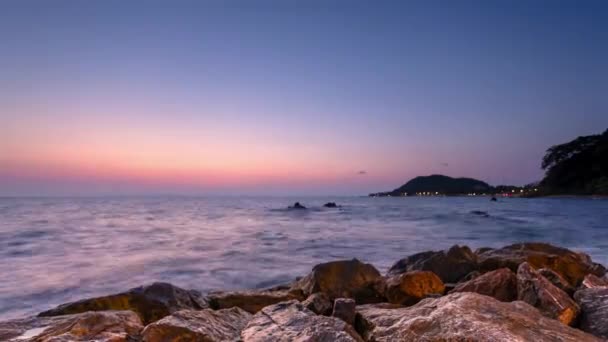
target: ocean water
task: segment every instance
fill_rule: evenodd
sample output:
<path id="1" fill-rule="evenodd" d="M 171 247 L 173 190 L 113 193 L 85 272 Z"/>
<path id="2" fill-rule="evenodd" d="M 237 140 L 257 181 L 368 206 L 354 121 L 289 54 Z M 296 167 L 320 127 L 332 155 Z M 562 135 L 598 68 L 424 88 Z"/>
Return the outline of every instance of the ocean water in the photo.
<path id="1" fill-rule="evenodd" d="M 457 243 L 476 248 L 485 246 L 496 247 L 522 241 L 545 241 L 588 253 L 595 261 L 608 265 L 608 199 L 500 199 L 496 203 L 480 197 L 392 198 L 229 198 L 143 197 L 139 198 L 0 198 L 0 320 L 33 314 L 63 303 L 87 297 L 110 294 L 155 281 L 166 281 L 182 287 L 205 291 L 218 289 L 261 288 L 289 281 L 308 272 L 315 264 L 336 259 L 355 258 L 372 263 L 383 272 L 398 259 L 420 251 L 445 249 Z M 309 207 L 306 211 L 285 210 L 296 200 Z M 338 209 L 321 208 L 326 201 L 334 201 L 343 206 Z M 472 214 L 474 210 L 486 211 L 488 216 Z"/>

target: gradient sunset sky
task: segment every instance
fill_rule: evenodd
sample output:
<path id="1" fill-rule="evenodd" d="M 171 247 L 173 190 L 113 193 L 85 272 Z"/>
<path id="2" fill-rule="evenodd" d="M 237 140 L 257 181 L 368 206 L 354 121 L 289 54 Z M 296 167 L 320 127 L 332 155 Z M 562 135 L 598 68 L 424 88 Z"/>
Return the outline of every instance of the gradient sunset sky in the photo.
<path id="1" fill-rule="evenodd" d="M 493 184 L 523 184 L 542 179 L 540 161 L 547 147 L 583 135 L 599 133 L 608 128 L 608 1 L 133 1 L 27 1 L 9 0 L 0 2 L 0 195 L 197 194 L 360 194 L 393 189 L 414 176 L 437 173 L 478 178 Z"/>

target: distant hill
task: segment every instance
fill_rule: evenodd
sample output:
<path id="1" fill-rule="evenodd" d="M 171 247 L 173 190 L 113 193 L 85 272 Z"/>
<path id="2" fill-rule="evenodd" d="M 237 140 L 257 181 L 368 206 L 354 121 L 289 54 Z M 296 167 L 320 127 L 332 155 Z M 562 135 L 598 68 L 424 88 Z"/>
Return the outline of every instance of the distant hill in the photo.
<path id="1" fill-rule="evenodd" d="M 494 188 L 482 181 L 470 178 L 454 178 L 443 175 L 432 175 L 428 176 L 419 176 L 409 181 L 400 187 L 392 191 L 373 194 L 369 196 L 403 196 L 406 194 L 410 196 L 419 193 L 426 193 L 446 195 L 457 195 L 473 193 L 490 193 Z"/>

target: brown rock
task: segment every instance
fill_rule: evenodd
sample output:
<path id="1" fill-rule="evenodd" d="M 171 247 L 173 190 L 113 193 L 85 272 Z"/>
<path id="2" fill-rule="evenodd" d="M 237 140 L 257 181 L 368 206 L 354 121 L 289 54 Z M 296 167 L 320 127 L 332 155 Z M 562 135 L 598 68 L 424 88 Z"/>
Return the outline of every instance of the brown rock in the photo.
<path id="1" fill-rule="evenodd" d="M 483 271 L 490 271 L 500 268 L 507 267 L 516 272 L 521 263 L 527 262 L 536 269 L 548 268 L 556 272 L 566 279 L 571 286 L 576 287 L 580 284 L 585 276 L 590 273 L 600 276 L 606 274 L 606 269 L 601 265 L 592 262 L 589 256 L 583 253 L 577 253 L 564 248 L 554 246 L 544 243 L 520 243 L 493 250 L 484 251 L 478 255 L 479 268 Z"/>
<path id="2" fill-rule="evenodd" d="M 492 297 L 504 302 L 509 302 L 517 299 L 517 277 L 509 268 L 504 268 L 486 273 L 476 278 L 465 283 L 461 283 L 453 290 L 449 293 L 464 292 L 473 292 Z"/>
<path id="3" fill-rule="evenodd" d="M 5 341 L 59 342 L 67 341 L 123 342 L 136 337 L 143 328 L 140 318 L 133 311 L 98 311 L 77 314 L 52 317 L 36 317 L 0 323 L 0 340 Z"/>
<path id="4" fill-rule="evenodd" d="M 253 315 L 239 308 L 235 307 L 234 308 L 215 311 L 208 309 L 196 311 L 192 310 L 184 310 L 178 311 L 156 322 L 149 325 L 142 331 L 143 342 L 154 342 L 163 341 L 168 342 L 191 341 L 218 342 L 239 340 L 240 334 Z"/>
<path id="5" fill-rule="evenodd" d="M 587 288 L 604 287 L 608 287 L 608 280 L 603 279 L 605 278 L 600 278 L 592 274 L 587 274 L 581 284 L 581 288 Z"/>
<path id="6" fill-rule="evenodd" d="M 448 251 L 434 251 L 424 252 L 412 255 L 400 260 L 389 269 L 388 275 L 396 275 L 416 270 L 426 271 L 430 271 L 436 274 L 445 283 L 456 283 L 468 274 L 477 269 L 476 255 L 466 246 L 461 247 L 457 245 L 451 247 Z"/>
<path id="7" fill-rule="evenodd" d="M 527 262 L 520 264 L 517 274 L 517 279 L 518 299 L 523 301 L 539 309 L 542 314 L 550 318 L 556 319 L 567 325 L 571 325 L 579 314 L 580 309 L 576 303 L 563 291 L 555 286 L 531 267 Z"/>
<path id="8" fill-rule="evenodd" d="M 383 279 L 377 269 L 370 264 L 363 263 L 356 259 L 330 262 L 321 264 L 315 266 L 310 274 L 303 278 L 295 284 L 292 290 L 301 290 L 307 296 L 313 293 L 322 292 L 326 294 L 331 301 L 337 298 L 353 298 L 358 303 L 373 303 L 383 301 L 379 288 Z"/>
<path id="9" fill-rule="evenodd" d="M 349 298 L 339 298 L 334 301 L 332 316 L 340 319 L 352 326 L 354 326 L 355 321 L 356 309 L 356 304 L 354 300 Z"/>
<path id="10" fill-rule="evenodd" d="M 453 293 L 437 299 L 425 299 L 413 306 L 398 308 L 383 308 L 376 304 L 357 306 L 358 313 L 356 326 L 362 337 L 367 341 L 383 342 L 402 341 L 473 341 L 477 342 L 492 341 L 524 341 L 599 342 L 600 340 L 591 335 L 565 325 L 557 321 L 542 316 L 538 310 L 523 302 L 517 301 L 509 303 L 498 301 L 494 298 L 474 293 Z"/>
<path id="11" fill-rule="evenodd" d="M 445 290 L 445 286 L 439 277 L 432 272 L 426 271 L 412 271 L 389 278 L 386 282 L 386 286 L 385 295 L 389 302 L 395 304 L 412 305 L 418 302 L 422 299 L 434 294 L 443 294 Z"/>
<path id="12" fill-rule="evenodd" d="M 576 301 L 581 307 L 580 324 L 579 328 L 596 336 L 606 339 L 608 339 L 608 287 L 595 287 L 580 290 L 575 293 L 574 297 Z"/>
<path id="13" fill-rule="evenodd" d="M 207 297 L 209 307 L 216 310 L 234 307 L 238 307 L 250 313 L 256 313 L 264 307 L 284 301 L 288 301 L 294 299 L 303 300 L 299 292 L 284 290 L 273 291 L 243 290 L 245 291 L 221 292 L 210 293 Z"/>
<path id="14" fill-rule="evenodd" d="M 243 342 L 284 342 L 293 341 L 344 342 L 363 341 L 352 326 L 337 318 L 316 315 L 307 309 L 300 303 L 296 301 L 289 301 L 280 303 L 266 307 L 256 314 L 253 317 L 241 334 Z"/>
<path id="15" fill-rule="evenodd" d="M 328 296 L 323 293 L 313 293 L 304 301 L 302 303 L 306 308 L 312 311 L 317 314 L 322 315 L 330 315 L 332 311 L 332 307 L 333 305 Z"/>
<path id="16" fill-rule="evenodd" d="M 148 286 L 144 286 L 131 289 L 126 292 L 108 296 L 86 299 L 61 305 L 53 309 L 40 313 L 39 316 L 53 316 L 78 313 L 89 311 L 120 310 L 130 310 L 136 312 L 146 325 L 181 309 L 192 309 L 196 310 L 206 308 L 207 304 L 199 292 L 192 290 L 185 290 L 167 283 L 154 283 Z"/>
<path id="17" fill-rule="evenodd" d="M 566 280 L 559 274 L 547 268 L 543 268 L 538 270 L 538 274 L 539 273 L 548 280 L 554 285 L 559 288 L 570 296 L 574 294 L 575 289 L 571 286 L 569 282 Z"/>

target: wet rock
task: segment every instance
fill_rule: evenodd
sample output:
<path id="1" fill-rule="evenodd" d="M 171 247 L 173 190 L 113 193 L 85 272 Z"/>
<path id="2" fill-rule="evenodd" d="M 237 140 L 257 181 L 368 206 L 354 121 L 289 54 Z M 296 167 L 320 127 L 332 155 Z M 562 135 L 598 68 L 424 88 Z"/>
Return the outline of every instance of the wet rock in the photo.
<path id="1" fill-rule="evenodd" d="M 550 318 L 556 319 L 567 325 L 572 325 L 581 310 L 576 303 L 563 291 L 555 286 L 548 280 L 537 272 L 527 262 L 520 264 L 517 274 L 517 283 L 518 299 L 523 301 L 539 309 L 542 314 Z"/>
<path id="2" fill-rule="evenodd" d="M 587 274 L 581 284 L 581 288 L 587 288 L 604 287 L 608 287 L 608 280 L 604 279 L 605 278 L 600 278 L 592 274 Z"/>
<path id="3" fill-rule="evenodd" d="M 580 323 L 579 328 L 596 336 L 606 339 L 608 339 L 608 287 L 595 287 L 580 290 L 575 293 L 574 297 L 576 301 L 581 308 Z"/>
<path id="4" fill-rule="evenodd" d="M 274 291 L 242 290 L 244 291 L 222 292 L 216 292 L 210 293 L 207 297 L 209 307 L 216 310 L 229 308 L 238 307 L 250 313 L 256 313 L 264 307 L 284 301 L 293 300 L 291 299 L 303 300 L 304 298 L 299 291 L 283 290 Z"/>
<path id="5" fill-rule="evenodd" d="M 298 202 L 295 202 L 293 206 L 289 206 L 288 209 L 307 209 L 306 207 L 302 205 Z"/>
<path id="6" fill-rule="evenodd" d="M 449 293 L 464 292 L 473 292 L 484 295 L 493 297 L 499 301 L 510 302 L 517 299 L 517 277 L 509 268 L 504 268 L 486 273 L 476 278 L 464 283 L 461 283 Z"/>
<path id="7" fill-rule="evenodd" d="M 507 267 L 516 272 L 520 264 L 527 262 L 536 269 L 549 268 L 562 276 L 571 286 L 576 287 L 580 284 L 585 276 L 590 273 L 600 276 L 605 274 L 606 270 L 602 265 L 592 262 L 589 256 L 583 253 L 577 253 L 564 248 L 558 247 L 544 243 L 520 243 L 497 249 L 489 250 L 478 254 L 478 260 L 480 268 L 483 272 L 494 270 L 500 268 Z"/>
<path id="8" fill-rule="evenodd" d="M 567 280 L 565 280 L 562 276 L 548 268 L 543 268 L 538 270 L 538 274 L 539 273 L 548 280 L 554 285 L 559 288 L 570 296 L 572 296 L 575 290 L 570 284 Z"/>
<path id="9" fill-rule="evenodd" d="M 306 308 L 312 311 L 317 314 L 322 315 L 330 315 L 332 311 L 332 307 L 333 305 L 329 298 L 326 294 L 322 293 L 313 293 L 304 301 L 302 303 Z"/>
<path id="10" fill-rule="evenodd" d="M 53 309 L 40 313 L 39 316 L 53 316 L 80 313 L 88 311 L 123 310 L 130 310 L 136 312 L 145 324 L 151 323 L 182 309 L 191 309 L 198 310 L 208 307 L 207 303 L 198 291 L 181 289 L 168 283 L 154 283 L 150 285 L 134 288 L 122 293 L 106 296 L 87 299 L 61 305 Z"/>
<path id="11" fill-rule="evenodd" d="M 131 311 L 94 311 L 77 314 L 52 317 L 36 317 L 0 323 L 0 340 L 5 341 L 63 342 L 68 341 L 125 342 L 137 337 L 143 328 L 142 323 L 138 315 Z"/>
<path id="12" fill-rule="evenodd" d="M 601 341 L 593 336 L 565 325 L 555 320 L 543 317 L 538 310 L 523 302 L 517 301 L 508 303 L 498 301 L 494 298 L 474 293 L 453 293 L 437 299 L 425 299 L 413 306 L 397 308 L 387 308 L 377 304 L 357 306 L 357 330 L 366 341 L 384 342 L 395 341 L 541 341 L 586 342 Z"/>
<path id="13" fill-rule="evenodd" d="M 327 202 L 329 203 L 325 203 L 323 206 L 327 208 L 336 208 L 339 206 L 334 202 Z"/>
<path id="14" fill-rule="evenodd" d="M 487 212 L 479 210 L 474 210 L 470 212 L 471 214 L 483 217 L 488 217 L 490 216 Z"/>
<path id="15" fill-rule="evenodd" d="M 355 320 L 356 310 L 356 304 L 354 300 L 349 298 L 339 298 L 334 301 L 332 316 L 340 319 L 352 326 L 354 326 Z"/>
<path id="16" fill-rule="evenodd" d="M 251 319 L 246 327 L 241 334 L 243 342 L 272 342 L 303 341 L 317 341 L 322 342 L 326 341 L 347 342 L 355 341 L 359 342 L 363 341 L 352 326 L 337 318 L 316 315 L 301 304 L 296 301 L 280 303 L 266 307 L 259 312 Z"/>
<path id="17" fill-rule="evenodd" d="M 379 302 L 383 300 L 380 290 L 383 279 L 377 269 L 370 264 L 366 264 L 356 259 L 344 260 L 325 263 L 314 266 L 312 272 L 295 284 L 292 290 L 301 290 L 307 296 L 314 293 L 320 292 L 324 293 L 332 300 L 339 298 L 353 298 L 358 304 L 372 303 Z"/>
<path id="18" fill-rule="evenodd" d="M 143 342 L 171 341 L 207 341 L 211 342 L 234 341 L 239 340 L 241 332 L 245 327 L 253 315 L 239 308 L 234 307 L 230 309 L 224 309 L 216 311 L 208 309 L 198 311 L 188 310 L 182 310 L 175 313 L 147 326 L 142 332 Z"/>
<path id="19" fill-rule="evenodd" d="M 386 282 L 385 296 L 391 304 L 413 305 L 422 299 L 435 294 L 443 294 L 445 290 L 445 286 L 439 277 L 432 272 L 426 271 L 412 271 L 389 278 Z"/>
<path id="20" fill-rule="evenodd" d="M 476 255 L 466 246 L 461 247 L 457 245 L 451 247 L 448 251 L 431 251 L 419 253 L 412 255 L 400 260 L 389 269 L 388 275 L 395 275 L 416 270 L 433 272 L 445 283 L 457 283 L 459 280 L 477 269 Z"/>

